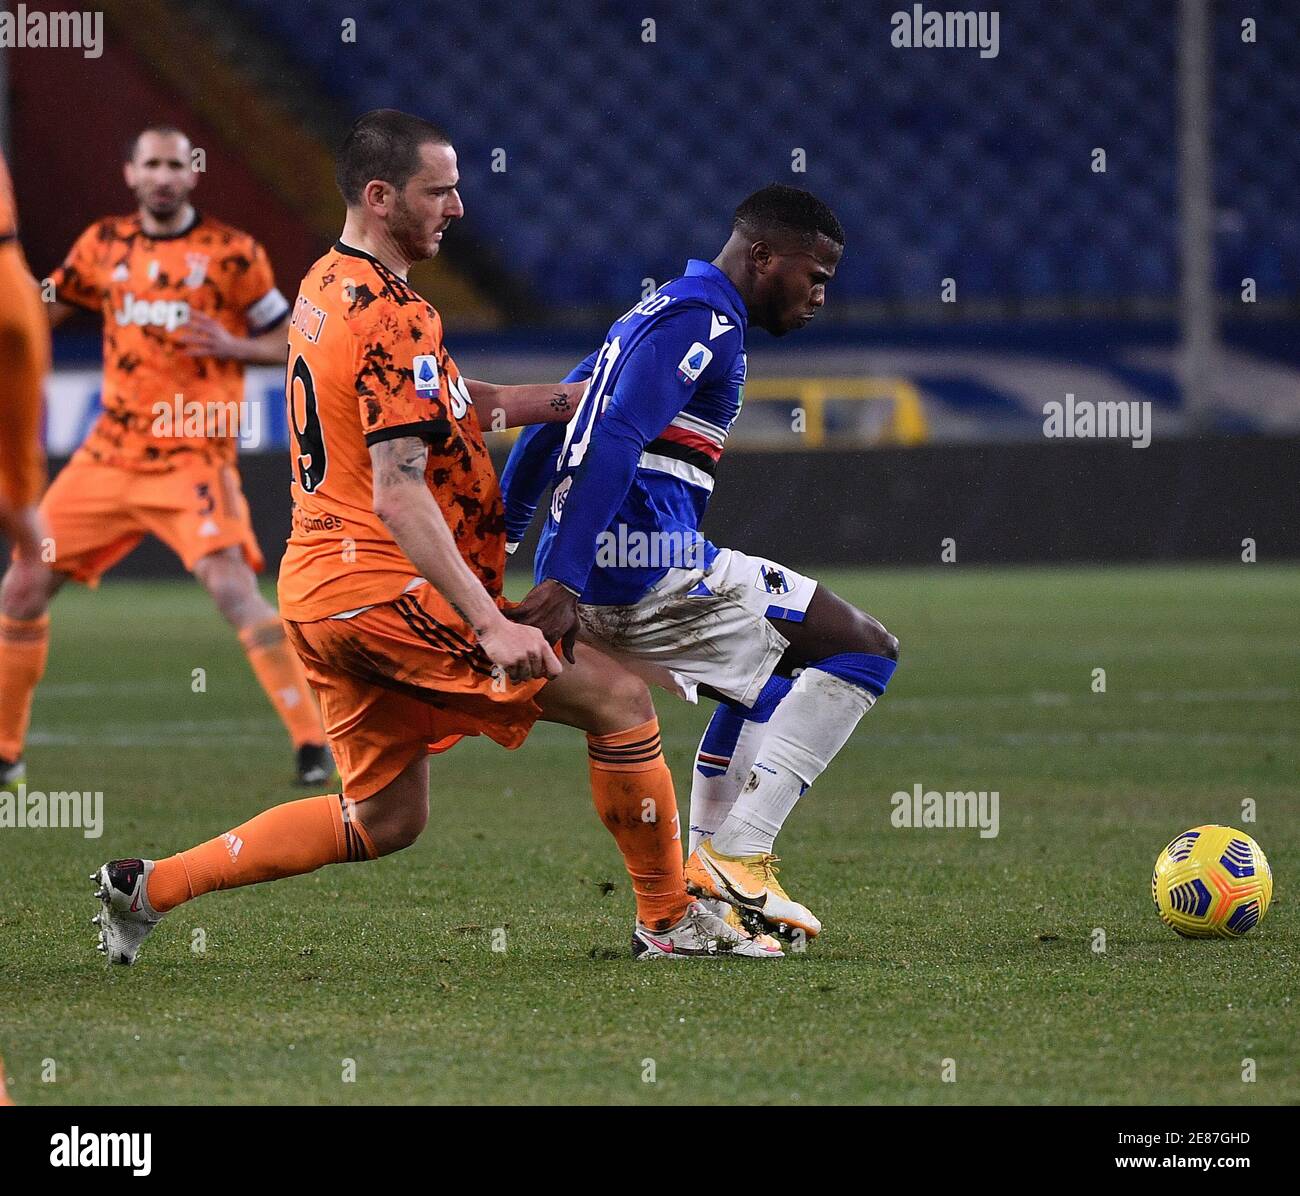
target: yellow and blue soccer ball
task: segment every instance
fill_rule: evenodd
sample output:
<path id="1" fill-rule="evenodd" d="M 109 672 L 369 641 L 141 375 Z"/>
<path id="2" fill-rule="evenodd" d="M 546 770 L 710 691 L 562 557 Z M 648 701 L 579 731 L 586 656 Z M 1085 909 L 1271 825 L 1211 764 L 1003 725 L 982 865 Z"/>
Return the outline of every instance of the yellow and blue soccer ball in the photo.
<path id="1" fill-rule="evenodd" d="M 1272 873 L 1263 852 L 1251 836 L 1230 827 L 1206 825 L 1186 831 L 1175 838 L 1158 856 L 1152 876 L 1152 897 L 1161 920 L 1179 934 L 1189 938 L 1240 937 L 1259 924 L 1268 909 L 1272 894 Z"/>

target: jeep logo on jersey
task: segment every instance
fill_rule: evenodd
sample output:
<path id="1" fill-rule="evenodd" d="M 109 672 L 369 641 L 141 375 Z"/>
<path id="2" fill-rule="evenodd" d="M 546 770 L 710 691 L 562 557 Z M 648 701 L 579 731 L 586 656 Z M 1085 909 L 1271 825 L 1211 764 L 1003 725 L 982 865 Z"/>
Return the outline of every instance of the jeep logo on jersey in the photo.
<path id="1" fill-rule="evenodd" d="M 413 374 L 416 393 L 421 397 L 431 399 L 437 397 L 440 388 L 437 362 L 435 357 L 427 355 L 415 356 L 413 363 Z"/>
<path id="2" fill-rule="evenodd" d="M 129 292 L 123 297 L 122 306 L 114 314 L 118 325 L 127 325 L 161 327 L 170 332 L 187 323 L 190 312 L 190 305 L 183 301 L 156 300 L 152 301 L 137 298 Z"/>
<path id="3" fill-rule="evenodd" d="M 677 376 L 683 382 L 695 382 L 712 359 L 713 351 L 698 341 L 692 344 L 677 367 Z"/>

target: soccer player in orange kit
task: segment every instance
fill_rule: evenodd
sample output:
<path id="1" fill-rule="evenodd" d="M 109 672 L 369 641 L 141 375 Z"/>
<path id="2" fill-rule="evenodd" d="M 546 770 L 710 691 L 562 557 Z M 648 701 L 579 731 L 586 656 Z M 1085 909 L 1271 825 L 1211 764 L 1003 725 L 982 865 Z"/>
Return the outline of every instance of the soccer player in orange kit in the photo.
<path id="1" fill-rule="evenodd" d="M 37 507 L 47 478 L 41 442 L 42 381 L 50 360 L 50 336 L 36 281 L 32 277 L 18 239 L 16 206 L 7 164 L 0 153 L 0 531 L 35 569 L 39 567 Z M 0 620 L 0 640 L 5 632 Z"/>
<path id="2" fill-rule="evenodd" d="M 212 596 L 220 612 L 236 630 L 255 674 L 293 740 L 298 783 L 315 786 L 334 774 L 318 710 L 279 616 L 257 589 L 255 573 L 264 567 L 236 470 L 245 363 L 279 364 L 285 360 L 289 305 L 278 290 L 264 250 L 250 235 L 198 211 L 189 200 L 199 176 L 192 166 L 190 141 L 181 131 L 160 125 L 142 131 L 131 145 L 123 174 L 139 205 L 131 215 L 101 219 L 83 233 L 51 278 L 56 301 L 50 305 L 49 323 L 57 325 L 79 307 L 101 314 L 104 322 L 103 411 L 87 438 L 51 486 L 38 511 L 52 559 L 46 565 L 18 553 L 0 587 L 0 785 L 24 780 L 23 750 L 34 692 L 44 671 L 49 635 L 48 605 L 69 578 L 93 586 L 148 534 L 169 546 Z"/>
<path id="3" fill-rule="evenodd" d="M 41 440 L 43 401 L 42 383 L 50 362 L 50 331 L 36 280 L 31 275 L 18 239 L 16 204 L 7 165 L 0 154 L 0 532 L 11 542 L 14 556 L 35 583 L 49 579 L 49 568 L 41 559 L 41 534 L 37 508 L 46 484 L 46 465 Z M 44 624 L 12 619 L 0 612 L 0 653 L 20 662 L 44 655 Z M 0 744 L 0 787 L 21 780 L 23 771 L 4 759 L 5 748 Z M 0 666 L 0 711 L 6 704 L 4 670 Z"/>
<path id="4" fill-rule="evenodd" d="M 97 870 L 99 946 L 111 961 L 128 965 L 165 912 L 204 893 L 308 873 L 328 864 L 373 860 L 414 843 L 429 817 L 429 757 L 468 735 L 485 734 L 507 748 L 520 745 L 539 718 L 586 730 L 593 801 L 624 856 L 638 905 L 632 952 L 639 959 L 782 955 L 774 940 L 735 929 L 686 894 L 675 795 L 648 689 L 635 675 L 586 644 L 573 645 L 565 668 L 538 629 L 512 620 L 502 590 L 505 561 L 505 514 L 481 427 L 567 420 L 579 401 L 581 385 L 493 387 L 464 380 L 444 344 L 441 317 L 405 280 L 410 264 L 436 255 L 446 231 L 462 213 L 455 151 L 439 128 L 408 114 L 380 109 L 357 120 L 340 150 L 337 177 L 349 210 L 341 238 L 303 280 L 291 321 L 287 398 L 293 437 L 293 530 L 280 573 L 280 608 L 321 704 L 343 791 L 275 806 L 214 839 L 165 859 L 114 859 Z"/>

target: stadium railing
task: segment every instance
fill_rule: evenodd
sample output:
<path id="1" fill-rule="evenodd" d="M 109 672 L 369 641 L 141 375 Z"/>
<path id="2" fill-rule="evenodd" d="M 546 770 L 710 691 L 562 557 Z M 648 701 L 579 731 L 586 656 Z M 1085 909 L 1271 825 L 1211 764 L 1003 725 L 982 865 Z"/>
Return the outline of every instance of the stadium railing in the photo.
<path id="1" fill-rule="evenodd" d="M 765 418 L 748 420 L 734 442 L 739 447 L 791 448 L 790 433 L 799 436 L 801 448 L 832 448 L 866 444 L 904 446 L 923 444 L 929 439 L 929 429 L 919 391 L 910 381 L 899 377 L 798 376 L 751 379 L 745 383 L 744 401 L 785 407 L 785 419 L 778 410 Z"/>

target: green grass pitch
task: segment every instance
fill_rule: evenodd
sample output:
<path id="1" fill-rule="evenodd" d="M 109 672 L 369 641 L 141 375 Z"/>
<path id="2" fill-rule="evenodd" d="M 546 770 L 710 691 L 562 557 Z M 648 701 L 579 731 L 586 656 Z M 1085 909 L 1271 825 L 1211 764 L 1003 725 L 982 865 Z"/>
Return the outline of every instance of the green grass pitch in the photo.
<path id="1" fill-rule="evenodd" d="M 28 757 L 31 788 L 103 790 L 106 832 L 90 842 L 76 830 L 0 830 L 0 1046 L 18 1103 L 176 1102 L 1017 1103 L 1293 1103 L 1300 1099 L 1296 980 L 1300 655 L 1300 568 L 1241 565 L 1199 568 L 885 571 L 825 574 L 825 581 L 882 619 L 902 642 L 902 664 L 889 693 L 795 813 L 779 844 L 788 888 L 822 915 L 827 931 L 806 952 L 776 963 L 635 964 L 627 955 L 632 906 L 618 854 L 591 810 L 581 735 L 544 726 L 516 754 L 474 741 L 433 762 L 432 823 L 416 847 L 374 864 L 333 867 L 304 878 L 202 898 L 167 918 L 132 969 L 107 972 L 92 947 L 90 870 L 108 856 L 170 854 L 298 794 L 288 783 L 291 753 L 235 642 L 196 585 L 120 583 L 58 599 L 48 677 L 38 696 Z M 1275 903 L 1259 929 L 1238 942 L 1183 942 L 1157 921 L 1148 892 L 1154 856 L 1176 832 L 1207 821 L 1242 826 L 1259 840 L 1275 868 Z M 891 827 L 891 794 L 924 787 L 1000 792 L 1000 833 Z M 685 822 L 690 760 L 708 712 L 657 698 Z M 206 693 L 192 693 L 193 669 L 206 669 Z M 1106 693 L 1091 691 L 1096 668 L 1105 669 Z"/>

